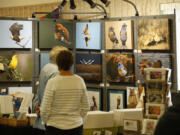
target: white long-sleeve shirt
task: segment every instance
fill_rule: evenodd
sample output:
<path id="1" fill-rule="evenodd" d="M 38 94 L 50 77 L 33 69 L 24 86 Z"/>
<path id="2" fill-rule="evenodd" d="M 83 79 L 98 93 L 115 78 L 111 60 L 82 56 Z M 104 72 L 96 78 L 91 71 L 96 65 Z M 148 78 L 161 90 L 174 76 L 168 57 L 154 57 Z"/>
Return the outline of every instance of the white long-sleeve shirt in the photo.
<path id="1" fill-rule="evenodd" d="M 79 76 L 78 75 L 66 76 L 57 75 L 57 76 L 49 80 L 46 86 L 46 87 L 41 107 L 40 112 L 43 122 L 47 124 L 48 126 L 52 126 L 61 129 L 70 129 L 75 128 L 83 124 L 83 117 L 86 116 L 87 112 L 89 109 L 89 105 L 86 87 L 83 79 Z"/>

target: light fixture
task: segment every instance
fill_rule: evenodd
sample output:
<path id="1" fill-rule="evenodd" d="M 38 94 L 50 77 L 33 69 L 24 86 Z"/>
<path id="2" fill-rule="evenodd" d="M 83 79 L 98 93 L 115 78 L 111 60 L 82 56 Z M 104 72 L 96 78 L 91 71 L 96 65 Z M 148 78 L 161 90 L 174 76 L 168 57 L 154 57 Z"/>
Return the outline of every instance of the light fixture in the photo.
<path id="1" fill-rule="evenodd" d="M 59 7 L 60 9 L 64 9 L 62 8 L 66 5 L 67 1 L 68 0 L 63 0 Z"/>
<path id="2" fill-rule="evenodd" d="M 70 7 L 71 9 L 75 9 L 76 7 L 75 2 L 74 4 L 74 0 L 70 0 Z"/>
<path id="3" fill-rule="evenodd" d="M 110 3 L 110 1 L 106 0 L 101 0 L 101 2 L 105 4 L 106 7 L 108 7 Z"/>
<path id="4" fill-rule="evenodd" d="M 96 4 L 91 0 L 83 0 L 85 1 L 92 7 L 90 8 L 95 8 L 96 6 Z"/>

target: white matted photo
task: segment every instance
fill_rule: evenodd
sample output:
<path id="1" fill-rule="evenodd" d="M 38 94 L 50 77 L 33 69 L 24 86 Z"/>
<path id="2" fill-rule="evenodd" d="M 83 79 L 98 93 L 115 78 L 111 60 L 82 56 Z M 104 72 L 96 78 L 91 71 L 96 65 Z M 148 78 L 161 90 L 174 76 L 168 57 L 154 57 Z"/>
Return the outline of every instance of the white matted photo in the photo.
<path id="1" fill-rule="evenodd" d="M 126 103 L 124 102 L 126 102 L 125 98 L 126 94 L 125 96 L 125 90 L 117 90 L 113 89 L 115 90 L 108 90 L 108 110 L 121 109 L 125 108 Z"/>
<path id="2" fill-rule="evenodd" d="M 164 68 L 145 68 L 144 71 L 145 69 L 146 76 L 146 80 L 149 81 L 165 81 L 166 79 L 166 69 Z"/>
<path id="3" fill-rule="evenodd" d="M 86 89 L 88 90 L 88 96 L 90 104 L 90 111 L 94 111 L 101 110 L 101 89 L 90 88 Z"/>
<path id="4" fill-rule="evenodd" d="M 165 104 L 158 104 L 150 103 L 146 103 L 146 116 L 152 118 L 150 117 L 154 118 L 158 118 L 164 113 L 165 109 Z"/>
<path id="5" fill-rule="evenodd" d="M 158 120 L 150 119 L 144 119 L 143 122 L 143 126 L 142 133 L 145 134 L 153 134 L 157 124 Z"/>
<path id="6" fill-rule="evenodd" d="M 139 130 L 139 121 L 137 120 L 132 120 L 124 119 L 123 126 L 125 131 L 129 131 L 138 132 Z"/>
<path id="7" fill-rule="evenodd" d="M 91 135 L 101 135 L 101 131 L 93 131 L 93 134 Z"/>

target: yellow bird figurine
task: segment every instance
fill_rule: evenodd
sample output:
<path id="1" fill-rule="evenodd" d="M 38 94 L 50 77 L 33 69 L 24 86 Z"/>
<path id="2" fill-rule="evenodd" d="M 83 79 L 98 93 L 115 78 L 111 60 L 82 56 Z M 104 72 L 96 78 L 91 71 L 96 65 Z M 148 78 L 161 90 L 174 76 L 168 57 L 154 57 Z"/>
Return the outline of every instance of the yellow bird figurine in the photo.
<path id="1" fill-rule="evenodd" d="M 13 55 L 12 58 L 11 63 L 10 61 L 9 67 L 13 68 L 11 69 L 16 69 L 16 68 L 18 64 L 18 55 Z"/>

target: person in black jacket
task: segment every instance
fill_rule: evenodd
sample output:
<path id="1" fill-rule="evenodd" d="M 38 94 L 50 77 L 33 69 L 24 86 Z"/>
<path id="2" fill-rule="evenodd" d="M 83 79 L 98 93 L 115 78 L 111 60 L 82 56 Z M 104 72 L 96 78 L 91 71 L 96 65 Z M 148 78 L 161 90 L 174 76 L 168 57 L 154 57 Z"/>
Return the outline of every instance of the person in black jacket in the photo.
<path id="1" fill-rule="evenodd" d="M 176 97 L 171 96 L 173 97 L 172 98 L 173 106 L 167 109 L 167 110 L 164 114 L 160 119 L 157 125 L 155 130 L 154 135 L 180 135 L 180 107 L 180 94 L 178 93 L 176 93 Z M 174 100 L 176 102 L 173 102 L 173 98 Z"/>

